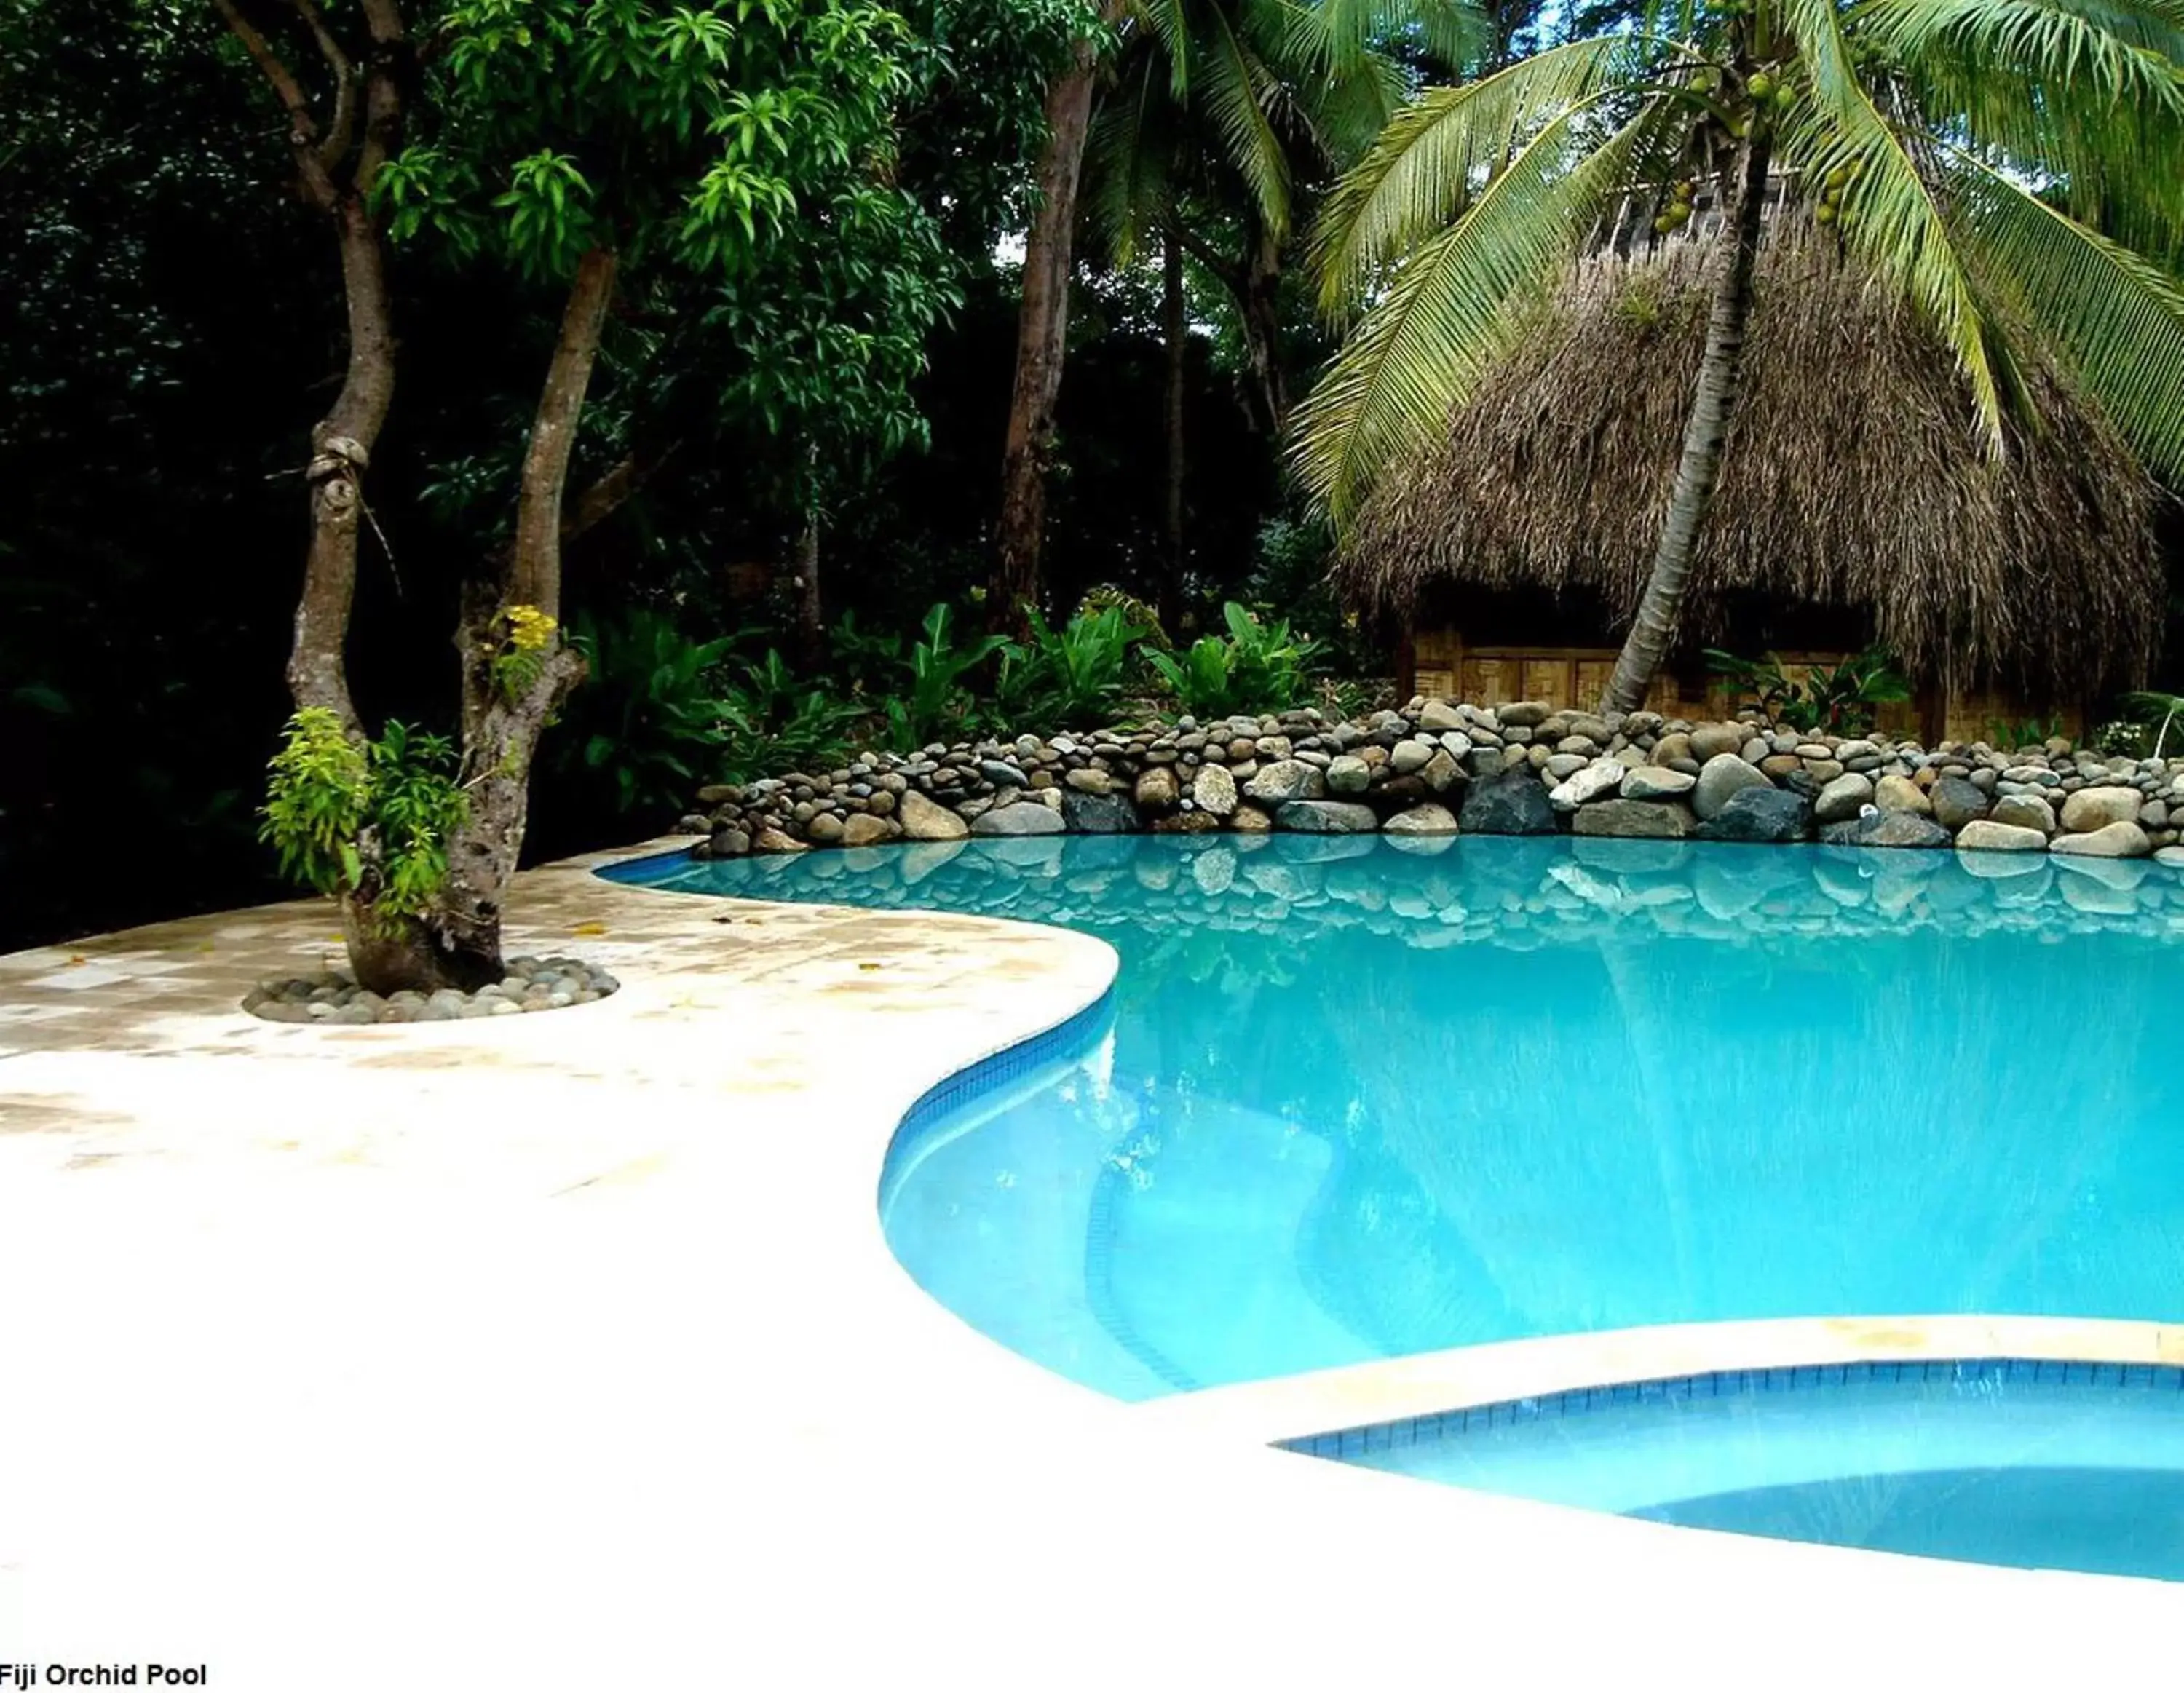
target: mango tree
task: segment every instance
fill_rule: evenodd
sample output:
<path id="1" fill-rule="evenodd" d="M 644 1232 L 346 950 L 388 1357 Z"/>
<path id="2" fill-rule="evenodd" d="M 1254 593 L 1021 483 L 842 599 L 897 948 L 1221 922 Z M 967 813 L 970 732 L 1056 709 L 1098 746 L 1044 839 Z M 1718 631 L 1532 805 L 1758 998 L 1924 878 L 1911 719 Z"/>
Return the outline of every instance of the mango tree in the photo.
<path id="1" fill-rule="evenodd" d="M 359 0 L 356 21 L 327 16 L 313 0 L 210 0 L 281 104 L 299 196 L 330 223 L 342 257 L 348 335 L 348 380 L 315 434 L 309 472 L 314 533 L 288 675 L 299 718 L 276 774 L 269 830 L 298 875 L 343 899 L 359 978 L 372 988 L 474 986 L 499 975 L 502 908 L 526 829 L 529 772 L 540 737 L 585 667 L 560 628 L 563 538 L 627 489 L 630 466 L 616 464 L 572 498 L 568 481 L 603 343 L 622 325 L 637 337 L 766 288 L 779 259 L 833 241 L 868 253 L 875 225 L 915 220 L 891 174 L 897 109 L 912 92 L 915 42 L 900 14 L 861 0 L 754 0 L 669 5 L 653 0 Z M 458 617 L 459 733 L 445 755 L 429 737 L 367 737 L 348 692 L 344 652 L 370 457 L 393 400 L 398 345 L 386 273 L 387 242 L 412 243 L 449 265 L 504 271 L 525 309 L 554 322 L 503 538 L 476 562 Z"/>

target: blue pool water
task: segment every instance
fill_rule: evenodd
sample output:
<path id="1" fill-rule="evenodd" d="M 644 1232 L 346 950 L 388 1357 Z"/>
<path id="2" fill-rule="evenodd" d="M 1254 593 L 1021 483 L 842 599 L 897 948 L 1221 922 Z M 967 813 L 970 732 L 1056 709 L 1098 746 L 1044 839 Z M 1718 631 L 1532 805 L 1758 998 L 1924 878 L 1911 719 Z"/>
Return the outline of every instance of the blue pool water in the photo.
<path id="1" fill-rule="evenodd" d="M 1468 838 L 1396 847 L 1389 838 L 1051 838 L 829 852 L 710 864 L 660 858 L 617 870 L 618 879 L 722 894 L 989 913 L 1084 928 L 1114 944 L 1123 962 L 1112 1003 L 1033 1066 L 949 1110 L 917 1113 L 890 1154 L 880 1200 L 889 1242 L 912 1276 L 967 1322 L 1055 1371 L 1127 1399 L 1471 1343 L 1669 1322 L 1820 1315 L 1973 1312 L 2180 1320 L 2184 1305 L 2184 876 L 2148 865 L 1635 842 Z"/>
<path id="2" fill-rule="evenodd" d="M 1294 1444 L 1312 1455 L 1446 1483 L 1708 1529 L 1993 1563 L 2184 1579 L 2184 1373 L 2173 1368 L 1981 1360 L 1738 1372 L 1568 1394 L 1334 1434 Z"/>

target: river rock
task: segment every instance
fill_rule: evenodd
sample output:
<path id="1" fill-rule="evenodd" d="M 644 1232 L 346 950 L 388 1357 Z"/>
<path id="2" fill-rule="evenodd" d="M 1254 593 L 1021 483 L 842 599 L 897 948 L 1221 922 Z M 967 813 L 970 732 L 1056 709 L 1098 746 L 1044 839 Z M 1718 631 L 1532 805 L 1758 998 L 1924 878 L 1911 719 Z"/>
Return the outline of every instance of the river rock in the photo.
<path id="1" fill-rule="evenodd" d="M 1318 799 L 1325 791 L 1324 780 L 1319 770 L 1296 760 L 1284 758 L 1262 766 L 1244 787 L 1243 796 L 1266 805 L 1279 807 L 1293 801 Z"/>
<path id="2" fill-rule="evenodd" d="M 1740 755 L 1751 732 L 1747 726 L 1732 723 L 1709 723 L 1698 726 L 1689 732 L 1690 755 L 1703 764 L 1724 755 Z"/>
<path id="3" fill-rule="evenodd" d="M 1556 813 L 1541 783 L 1525 768 L 1474 782 L 1468 790 L 1459 816 L 1461 831 L 1466 834 L 1540 835 L 1557 833 Z"/>
<path id="4" fill-rule="evenodd" d="M 1053 835 L 1065 833 L 1067 827 L 1061 813 L 1043 804 L 1026 802 L 984 811 L 971 823 L 971 833 L 973 836 L 1010 838 Z"/>
<path id="5" fill-rule="evenodd" d="M 1925 816 L 1909 810 L 1875 810 L 1858 818 L 1830 825 L 1822 829 L 1820 838 L 1826 844 L 1873 848 L 1929 849 L 1948 846 L 1951 839 L 1947 831 Z"/>
<path id="6" fill-rule="evenodd" d="M 2087 831 L 2059 834 L 2050 844 L 2050 851 L 2068 855 L 2115 859 L 2143 857 L 2151 850 L 2151 842 L 2136 821 L 2119 820 Z M 2081 790 L 2071 799 L 2081 798 L 2085 793 L 2101 790 Z M 2136 790 L 2110 790 L 2132 793 Z"/>
<path id="7" fill-rule="evenodd" d="M 1435 751 L 1418 774 L 1430 790 L 1437 794 L 1446 794 L 1451 788 L 1462 786 L 1468 779 L 1458 760 L 1445 747 Z"/>
<path id="8" fill-rule="evenodd" d="M 1192 782 L 1192 799 L 1197 809 L 1219 818 L 1226 818 L 1235 811 L 1239 799 L 1235 781 L 1228 770 L 1223 766 L 1209 764 L 1201 767 Z"/>
<path id="9" fill-rule="evenodd" d="M 1167 766 L 1156 766 L 1146 769 L 1139 775 L 1134 784 L 1134 801 L 1141 810 L 1155 812 L 1165 811 L 1174 807 L 1179 797 L 1179 787 L 1174 770 Z"/>
<path id="10" fill-rule="evenodd" d="M 1908 777 L 1892 773 L 1881 777 L 1875 784 L 1874 804 L 1884 811 L 1901 811 L 1923 816 L 1931 815 L 1933 808 L 1926 792 Z"/>
<path id="11" fill-rule="evenodd" d="M 1441 805 L 1428 802 L 1391 816 L 1384 825 L 1384 832 L 1392 835 L 1452 835 L 1460 832 L 1457 816 Z"/>
<path id="12" fill-rule="evenodd" d="M 1393 775 L 1405 775 L 1421 772 L 1440 749 L 1435 743 L 1412 738 L 1399 741 L 1390 751 L 1390 766 Z"/>
<path id="13" fill-rule="evenodd" d="M 1370 807 L 1360 804 L 1324 799 L 1299 799 L 1283 804 L 1274 814 L 1278 827 L 1295 833 L 1322 834 L 1357 834 L 1374 832 L 1379 827 L 1378 817 Z"/>
<path id="14" fill-rule="evenodd" d="M 752 852 L 765 855 L 803 853 L 811 849 L 808 844 L 788 835 L 778 827 L 769 826 L 760 829 L 752 840 Z"/>
<path id="15" fill-rule="evenodd" d="M 1572 820 L 1573 833 L 1581 836 L 1627 838 L 1680 839 L 1692 833 L 1696 821 L 1691 810 L 1681 803 L 1616 798 L 1588 805 L 1577 810 Z"/>
<path id="16" fill-rule="evenodd" d="M 1426 700 L 1417 716 L 1417 726 L 1422 731 L 1434 734 L 1462 731 L 1467 725 L 1457 707 L 1440 698 Z"/>
<path id="17" fill-rule="evenodd" d="M 1273 826 L 1272 817 L 1265 810 L 1253 805 L 1240 803 L 1228 821 L 1229 828 L 1238 833 L 1263 835 L 1272 831 Z"/>
<path id="18" fill-rule="evenodd" d="M 2061 815 L 2061 827 L 2070 834 L 2092 833 L 2121 822 L 2137 827 L 2144 797 L 2137 788 L 2113 786 L 2084 787 L 2064 798 Z M 2098 852 L 2095 856 L 2120 855 Z"/>
<path id="19" fill-rule="evenodd" d="M 959 840 L 969 835 L 969 824 L 961 816 L 911 788 L 900 796 L 896 814 L 905 836 L 912 841 L 925 842 Z"/>
<path id="20" fill-rule="evenodd" d="M 1626 772 L 1624 766 L 1612 760 L 1599 760 L 1591 763 L 1570 773 L 1552 789 L 1548 796 L 1554 810 L 1568 813 L 1616 791 Z"/>
<path id="21" fill-rule="evenodd" d="M 1720 752 L 1707 758 L 1697 777 L 1691 802 L 1698 818 L 1708 821 L 1720 812 L 1736 794 L 1749 787 L 1770 786 L 1765 776 L 1736 752 Z"/>
<path id="22" fill-rule="evenodd" d="M 1996 823 L 2040 830 L 2044 836 L 2054 834 L 2059 825 L 2053 809 L 2047 799 L 2037 794 L 2003 795 L 1994 805 L 1986 820 Z"/>
<path id="23" fill-rule="evenodd" d="M 1874 801 L 1874 784 L 1864 774 L 1847 773 L 1828 782 L 1819 791 L 1814 802 L 1814 818 L 1823 825 L 1857 818 L 1864 805 Z"/>
<path id="24" fill-rule="evenodd" d="M 898 827 L 893 820 L 887 817 L 862 813 L 850 815 L 843 823 L 840 841 L 844 848 L 870 847 L 893 839 L 898 833 Z"/>
<path id="25" fill-rule="evenodd" d="M 2042 852 L 2048 848 L 2048 836 L 2042 829 L 1997 821 L 1986 818 L 1975 818 L 1962 825 L 1956 834 L 1955 844 L 1959 850 L 2010 852 Z"/>
<path id="26" fill-rule="evenodd" d="M 1140 827 L 1138 814 L 1129 799 L 1120 794 L 1094 794 L 1072 790 L 1062 794 L 1062 816 L 1068 831 L 1087 834 L 1117 834 L 1134 833 Z"/>
<path id="27" fill-rule="evenodd" d="M 1928 794 L 1934 818 L 1943 827 L 1956 832 L 1972 821 L 1985 818 L 1990 807 L 1989 797 L 1970 781 L 1960 776 L 1950 774 L 1940 777 Z"/>
<path id="28" fill-rule="evenodd" d="M 1634 800 L 1660 800 L 1680 798 L 1689 794 L 1696 784 L 1696 777 L 1685 772 L 1660 766 L 1646 766 L 1630 769 L 1620 782 L 1620 797 Z"/>
<path id="29" fill-rule="evenodd" d="M 1752 786 L 1736 791 L 1718 813 L 1698 827 L 1698 837 L 1709 840 L 1774 844 L 1805 840 L 1810 833 L 1812 813 L 1810 802 L 1798 794 L 1773 788 Z"/>
<path id="30" fill-rule="evenodd" d="M 1351 755 L 1343 755 L 1332 759 L 1325 771 L 1323 778 L 1328 792 L 1346 795 L 1362 794 L 1370 786 L 1371 767 L 1362 759 Z"/>

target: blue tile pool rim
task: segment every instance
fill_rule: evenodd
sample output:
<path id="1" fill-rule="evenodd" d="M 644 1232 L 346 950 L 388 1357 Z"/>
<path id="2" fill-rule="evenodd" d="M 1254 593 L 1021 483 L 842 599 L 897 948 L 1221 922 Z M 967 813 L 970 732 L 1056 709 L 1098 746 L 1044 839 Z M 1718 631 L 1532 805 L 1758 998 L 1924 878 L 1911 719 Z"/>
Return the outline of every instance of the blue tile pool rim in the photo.
<path id="1" fill-rule="evenodd" d="M 1116 991 L 1112 984 L 1096 1000 L 1061 1022 L 955 1070 L 917 1096 L 898 1121 L 884 1157 L 878 1185 L 882 1210 L 903 1170 L 911 1162 L 929 1133 L 980 1099 L 999 1092 L 1025 1076 L 1050 1065 L 1076 1062 L 1097 1048 L 1113 1026 L 1116 1015 Z"/>
<path id="2" fill-rule="evenodd" d="M 1317 1457 L 1340 1460 L 1485 1430 L 1563 1419 L 1596 1410 L 1641 1404 L 1786 1393 L 1869 1383 L 1945 1382 L 2000 1386 L 2008 1383 L 2111 1390 L 2128 1389 L 2184 1395 L 2184 1366 L 1985 1356 L 1901 1361 L 1889 1360 L 1714 1371 L 1585 1387 L 1349 1427 L 1273 1442 L 1278 1448 Z"/>

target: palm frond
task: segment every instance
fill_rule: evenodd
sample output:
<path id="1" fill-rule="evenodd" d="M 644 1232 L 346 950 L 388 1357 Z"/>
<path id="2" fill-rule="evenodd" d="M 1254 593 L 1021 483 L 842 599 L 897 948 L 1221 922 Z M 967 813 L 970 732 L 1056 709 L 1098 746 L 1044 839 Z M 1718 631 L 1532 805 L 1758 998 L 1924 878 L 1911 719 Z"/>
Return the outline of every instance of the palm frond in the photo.
<path id="1" fill-rule="evenodd" d="M 1490 170 L 1528 141 L 1609 90 L 1635 80 L 1668 46 L 1652 37 L 1617 35 L 1580 40 L 1515 64 L 1475 82 L 1429 91 L 1397 114 L 1362 160 L 1338 186 L 1320 217 L 1313 259 L 1320 276 L 1322 309 L 1336 318 L 1368 287 L 1377 271 L 1459 216 Z"/>
<path id="2" fill-rule="evenodd" d="M 1857 170 L 1839 225 L 1846 246 L 1913 303 L 1954 357 L 1971 393 L 1977 429 L 1988 453 L 1998 456 L 2004 448 L 2003 404 L 1972 284 L 1951 239 L 1946 212 L 1898 125 L 1878 108 L 1852 63 L 1834 0 L 1782 0 L 1781 14 L 1811 72 L 1811 90 L 1795 106 L 1780 139 L 1785 157 L 1817 179 L 1840 167 Z"/>
<path id="3" fill-rule="evenodd" d="M 2175 248 L 2184 237 L 2184 168 L 2147 169 L 2149 161 L 2184 159 L 2184 25 L 2142 8 L 2083 4 L 2080 0 L 1867 0 L 1853 13 L 1853 29 L 1878 44 L 1916 85 L 1921 113 L 1944 132 L 1961 134 L 2020 172 L 2050 178 L 2074 215 L 2142 247 Z M 2163 0 L 2163 8 L 2184 15 L 2184 4 Z"/>
<path id="4" fill-rule="evenodd" d="M 1187 0 L 1133 0 L 1133 10 L 1159 42 L 1168 68 L 1171 94 L 1178 103 L 1188 99 L 1190 90 L 1193 57 L 1191 19 Z"/>
<path id="5" fill-rule="evenodd" d="M 1954 152 L 1948 161 L 1958 207 L 1958 239 L 1978 260 L 1983 281 L 2000 292 L 2067 361 L 2081 383 L 2156 473 L 2174 483 L 2184 480 L 2184 286 L 2148 260 L 2063 214 L 2014 178 L 1967 153 Z"/>
<path id="6" fill-rule="evenodd" d="M 1239 32 L 1221 4 L 1205 7 L 1206 39 L 1195 89 L 1220 132 L 1231 164 L 1242 178 L 1264 223 L 1278 234 L 1287 229 L 1290 208 L 1290 172 L 1287 154 L 1266 111 L 1279 82 Z"/>
<path id="7" fill-rule="evenodd" d="M 1084 161 L 1086 210 L 1104 248 L 1118 265 L 1130 264 L 1145 237 L 1167 214 L 1173 195 L 1174 139 L 1172 131 L 1173 107 L 1161 89 L 1160 55 L 1141 51 L 1102 105 L 1089 136 Z"/>
<path id="8" fill-rule="evenodd" d="M 1312 497 L 1342 521 L 1390 462 L 1433 439 L 1507 344 L 1522 303 L 1536 297 L 1573 256 L 1606 207 L 1625 190 L 1634 153 L 1659 115 L 1651 101 L 1630 121 L 1596 144 L 1585 136 L 1594 114 L 1587 105 L 1568 106 L 1537 131 L 1452 225 L 1425 242 L 1398 271 L 1388 296 L 1372 308 L 1299 413 L 1294 456 L 1302 481 Z"/>
<path id="9" fill-rule="evenodd" d="M 1474 0 L 1279 0 L 1285 57 L 1296 64 L 1336 78 L 1353 73 L 1373 60 L 1387 61 L 1387 48 L 1400 43 L 1414 44 L 1444 65 L 1459 71 L 1476 64 L 1492 47 L 1492 22 Z"/>

